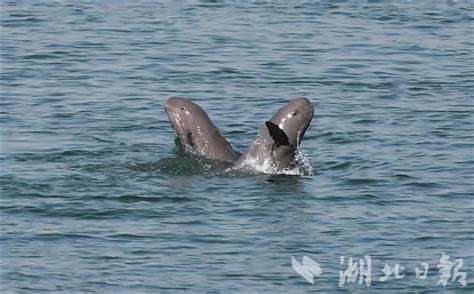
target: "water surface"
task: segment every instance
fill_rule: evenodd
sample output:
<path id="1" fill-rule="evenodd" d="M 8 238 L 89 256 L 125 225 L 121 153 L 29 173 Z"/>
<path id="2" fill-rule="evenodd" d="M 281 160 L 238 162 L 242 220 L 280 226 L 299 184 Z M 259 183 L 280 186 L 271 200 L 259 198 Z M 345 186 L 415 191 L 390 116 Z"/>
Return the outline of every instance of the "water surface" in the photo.
<path id="1" fill-rule="evenodd" d="M 362 1 L 284 2 L 156 1 L 3 1 L 2 6 L 2 159 L 2 289 L 4 293 L 85 292 L 257 292 L 280 293 L 315 291 L 330 293 L 472 292 L 474 272 L 473 212 L 474 117 L 473 6 L 471 1 L 408 2 Z M 177 156 L 173 132 L 163 109 L 166 99 L 174 94 L 198 101 L 236 150 L 243 152 L 255 137 L 259 126 L 292 97 L 307 96 L 315 103 L 315 117 L 302 143 L 302 150 L 313 167 L 313 175 L 289 176 L 216 174 L 210 162 Z M 357 261 L 367 255 L 372 258 L 371 285 L 347 282 L 339 288 L 339 271 L 347 269 L 349 256 Z M 467 273 L 467 287 L 450 279 L 446 288 L 439 284 L 438 266 L 442 252 L 465 262 L 459 270 Z M 323 273 L 311 284 L 292 269 L 292 255 L 300 262 L 305 255 L 320 263 Z M 384 264 L 405 266 L 405 277 L 382 282 Z M 427 279 L 417 279 L 414 271 L 423 262 L 430 264 Z"/>

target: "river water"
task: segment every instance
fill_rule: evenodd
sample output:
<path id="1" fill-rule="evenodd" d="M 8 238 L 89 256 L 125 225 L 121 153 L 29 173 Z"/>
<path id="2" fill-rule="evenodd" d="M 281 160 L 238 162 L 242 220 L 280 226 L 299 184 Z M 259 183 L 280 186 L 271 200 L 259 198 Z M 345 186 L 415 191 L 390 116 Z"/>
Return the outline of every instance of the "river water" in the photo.
<path id="1" fill-rule="evenodd" d="M 474 101 L 473 1 L 282 1 L 106 1 L 2 1 L 2 89 L 1 110 L 2 144 L 1 167 L 2 204 L 1 293 L 89 292 L 106 293 L 179 292 L 298 293 L 315 291 L 327 293 L 457 293 L 473 291 L 474 273 Z M 215 172 L 211 162 L 177 154 L 173 131 L 163 109 L 166 99 L 174 94 L 199 102 L 235 149 L 243 153 L 255 137 L 259 126 L 290 99 L 307 95 L 315 105 L 315 115 L 300 148 L 313 171 L 301 175 L 229 174 Z M 291 266 L 302 262 L 303 255 L 319 264 L 322 274 L 313 268 L 313 285 Z M 359 272 L 350 271 L 349 258 L 358 263 Z M 466 287 L 461 284 L 466 273 Z"/>

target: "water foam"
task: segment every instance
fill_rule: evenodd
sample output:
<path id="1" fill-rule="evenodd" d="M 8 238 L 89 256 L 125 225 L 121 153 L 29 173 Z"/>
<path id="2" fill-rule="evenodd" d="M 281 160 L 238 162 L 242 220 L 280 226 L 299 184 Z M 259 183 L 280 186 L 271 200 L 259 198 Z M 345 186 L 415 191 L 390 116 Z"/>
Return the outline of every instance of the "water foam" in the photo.
<path id="1" fill-rule="evenodd" d="M 296 165 L 292 167 L 281 169 L 279 168 L 268 158 L 262 161 L 255 157 L 247 157 L 236 169 L 235 167 L 228 170 L 237 170 L 245 172 L 258 173 L 270 174 L 281 175 L 313 175 L 313 169 L 308 158 L 304 153 L 297 149 L 295 153 L 294 163 L 295 161 Z"/>

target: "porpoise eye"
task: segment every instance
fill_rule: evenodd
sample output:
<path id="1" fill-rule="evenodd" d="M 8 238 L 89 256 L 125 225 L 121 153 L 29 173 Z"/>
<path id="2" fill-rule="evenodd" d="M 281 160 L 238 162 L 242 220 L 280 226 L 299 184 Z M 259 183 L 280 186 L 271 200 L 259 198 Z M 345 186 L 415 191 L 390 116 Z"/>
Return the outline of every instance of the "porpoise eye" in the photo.
<path id="1" fill-rule="evenodd" d="M 180 109 L 184 111 L 186 109 L 184 107 L 180 107 L 182 108 Z"/>
<path id="2" fill-rule="evenodd" d="M 298 115 L 300 113 L 298 112 L 300 111 L 297 110 L 293 111 L 291 115 L 294 116 Z"/>

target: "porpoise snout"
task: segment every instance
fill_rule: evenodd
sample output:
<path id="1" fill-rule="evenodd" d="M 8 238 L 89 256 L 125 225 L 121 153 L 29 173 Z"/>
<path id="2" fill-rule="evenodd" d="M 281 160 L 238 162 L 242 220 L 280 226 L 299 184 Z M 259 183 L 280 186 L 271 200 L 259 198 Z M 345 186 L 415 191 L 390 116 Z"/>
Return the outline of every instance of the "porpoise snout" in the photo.
<path id="1" fill-rule="evenodd" d="M 310 110 L 314 110 L 314 106 L 313 105 L 309 99 L 305 97 L 298 97 L 294 99 L 288 104 L 294 106 L 295 108 L 299 108 L 304 111 Z"/>
<path id="2" fill-rule="evenodd" d="M 165 103 L 164 109 L 166 113 L 169 113 L 171 110 L 171 106 L 167 103 L 166 105 Z"/>
<path id="3" fill-rule="evenodd" d="M 167 101 L 164 107 L 166 112 L 169 113 L 176 109 L 176 108 L 183 99 L 178 97 L 170 97 Z"/>

